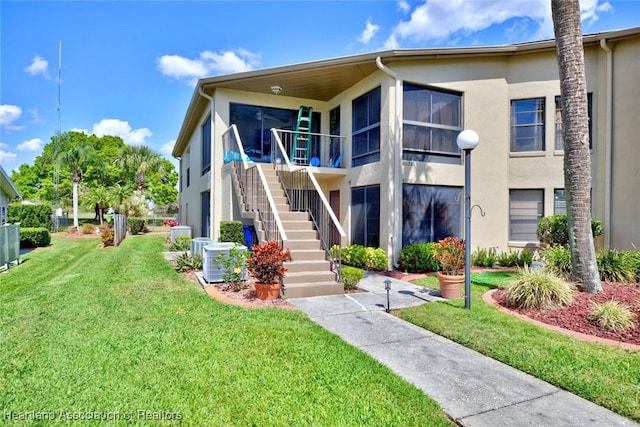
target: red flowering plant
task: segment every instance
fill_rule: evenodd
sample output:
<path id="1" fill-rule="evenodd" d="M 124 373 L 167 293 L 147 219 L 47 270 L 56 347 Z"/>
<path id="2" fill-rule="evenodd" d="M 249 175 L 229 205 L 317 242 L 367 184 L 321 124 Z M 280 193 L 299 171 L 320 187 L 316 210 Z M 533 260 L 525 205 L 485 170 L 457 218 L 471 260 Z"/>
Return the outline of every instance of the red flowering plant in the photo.
<path id="1" fill-rule="evenodd" d="M 465 241 L 455 236 L 449 236 L 436 243 L 436 250 L 434 256 L 435 260 L 439 263 L 441 271 L 445 274 L 450 275 L 462 275 L 465 265 Z"/>
<path id="2" fill-rule="evenodd" d="M 282 264 L 287 261 L 292 261 L 289 249 L 283 250 L 276 241 L 269 241 L 258 245 L 253 245 L 251 254 L 247 260 L 246 264 L 250 275 L 252 276 L 260 283 L 266 284 L 279 283 L 286 273 L 286 269 Z"/>

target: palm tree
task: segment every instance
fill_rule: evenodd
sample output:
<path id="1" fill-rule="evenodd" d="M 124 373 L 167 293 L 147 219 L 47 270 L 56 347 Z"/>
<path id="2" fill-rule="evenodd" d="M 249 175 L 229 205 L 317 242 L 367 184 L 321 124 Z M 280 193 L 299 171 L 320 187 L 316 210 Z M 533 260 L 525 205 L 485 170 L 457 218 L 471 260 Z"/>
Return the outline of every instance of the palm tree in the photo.
<path id="1" fill-rule="evenodd" d="M 136 191 L 139 200 L 143 194 L 145 183 L 145 173 L 149 170 L 153 170 L 157 171 L 161 174 L 165 173 L 165 168 L 161 157 L 146 146 L 126 146 L 121 155 L 117 161 L 117 165 L 130 173 L 134 171 L 135 175 Z"/>
<path id="2" fill-rule="evenodd" d="M 78 187 L 79 183 L 82 179 L 85 169 L 92 163 L 93 155 L 93 150 L 84 140 L 77 140 L 75 144 L 71 145 L 65 150 L 57 154 L 57 160 L 62 164 L 67 166 L 71 172 L 71 178 L 73 185 L 73 226 L 77 230 L 79 226 L 78 219 Z"/>
<path id="3" fill-rule="evenodd" d="M 563 127 L 565 192 L 574 281 L 581 283 L 583 289 L 591 294 L 602 290 L 597 266 L 591 224 L 591 198 L 590 191 L 591 179 L 588 124 L 588 109 L 583 45 L 582 40 L 579 0 L 551 0 L 552 12 L 557 52 L 562 103 L 562 117 Z"/>
<path id="4" fill-rule="evenodd" d="M 101 225 L 102 225 L 104 218 L 104 208 L 112 203 L 113 197 L 112 193 L 106 188 L 102 186 L 97 187 L 92 187 L 87 194 L 85 198 L 86 203 L 96 207 L 96 214 Z"/>

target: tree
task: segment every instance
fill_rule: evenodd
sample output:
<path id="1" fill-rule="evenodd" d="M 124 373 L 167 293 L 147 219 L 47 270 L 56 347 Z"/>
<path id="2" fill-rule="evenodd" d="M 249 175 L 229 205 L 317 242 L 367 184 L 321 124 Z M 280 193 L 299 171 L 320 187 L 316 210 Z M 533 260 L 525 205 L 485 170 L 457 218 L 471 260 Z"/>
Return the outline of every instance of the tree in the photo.
<path id="1" fill-rule="evenodd" d="M 55 154 L 56 160 L 70 169 L 71 173 L 71 180 L 73 184 L 73 226 L 77 230 L 79 226 L 78 219 L 78 185 L 83 176 L 84 171 L 89 167 L 93 160 L 92 156 L 94 152 L 93 148 L 83 141 L 78 141 L 76 144 L 72 145 L 63 151 L 60 151 Z"/>
<path id="2" fill-rule="evenodd" d="M 588 124 L 588 110 L 584 56 L 581 27 L 579 0 L 551 0 L 552 16 L 554 27 L 561 90 L 564 154 L 565 193 L 569 228 L 569 235 L 573 269 L 573 279 L 580 284 L 585 291 L 592 293 L 602 290 L 597 267 L 595 251 L 591 227 L 591 198 L 590 191 L 591 179 Z"/>
<path id="3" fill-rule="evenodd" d="M 160 156 L 152 151 L 148 146 L 126 146 L 118 160 L 117 164 L 124 169 L 135 173 L 136 192 L 138 198 L 141 198 L 145 187 L 146 175 L 147 171 L 154 170 L 161 174 L 164 174 L 165 165 Z"/>
<path id="4" fill-rule="evenodd" d="M 99 221 L 100 224 L 102 224 L 104 220 L 104 208 L 112 203 L 112 201 L 114 198 L 112 193 L 106 188 L 102 186 L 92 187 L 88 192 L 84 199 L 86 203 L 87 203 L 94 207 L 96 216 L 94 219 Z"/>

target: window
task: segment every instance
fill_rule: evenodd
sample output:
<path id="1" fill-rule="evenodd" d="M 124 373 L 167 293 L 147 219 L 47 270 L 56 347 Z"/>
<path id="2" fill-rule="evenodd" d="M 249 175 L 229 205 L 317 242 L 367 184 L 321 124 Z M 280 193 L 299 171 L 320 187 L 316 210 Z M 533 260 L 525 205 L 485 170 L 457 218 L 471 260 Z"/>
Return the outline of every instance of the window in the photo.
<path id="1" fill-rule="evenodd" d="M 380 161 L 380 127 L 381 105 L 381 89 L 379 87 L 353 101 L 352 134 L 352 166 L 357 166 Z"/>
<path id="2" fill-rule="evenodd" d="M 411 184 L 403 184 L 403 211 L 402 246 L 412 244 L 438 241 L 448 236 L 461 236 L 461 213 L 462 187 L 454 187 L 434 186 Z"/>
<path id="3" fill-rule="evenodd" d="M 565 190 L 563 189 L 555 189 L 554 192 L 554 214 L 566 214 Z"/>
<path id="4" fill-rule="evenodd" d="M 186 175 L 186 187 L 188 188 L 190 185 L 190 168 L 187 168 Z"/>
<path id="5" fill-rule="evenodd" d="M 545 98 L 533 98 L 535 99 L 511 100 L 511 143 L 510 152 L 544 151 L 545 147 L 544 135 L 545 133 L 544 119 L 545 111 Z"/>
<path id="6" fill-rule="evenodd" d="M 6 207 L 4 206 L 0 206 L 0 225 L 4 225 L 8 221 Z"/>
<path id="7" fill-rule="evenodd" d="M 351 212 L 352 234 L 351 243 L 372 247 L 379 247 L 380 211 L 380 185 L 374 185 L 372 186 L 360 187 L 352 188 L 351 199 Z"/>
<path id="8" fill-rule="evenodd" d="M 211 237 L 210 234 L 210 192 L 206 191 L 201 193 L 201 236 L 206 237 Z"/>
<path id="9" fill-rule="evenodd" d="M 555 100 L 555 104 L 556 108 L 555 115 L 555 141 L 554 150 L 563 150 L 562 121 L 562 114 L 561 97 L 556 95 Z M 587 96 L 588 106 L 588 121 L 589 143 L 589 148 L 592 149 L 592 94 L 588 92 Z"/>
<path id="10" fill-rule="evenodd" d="M 329 133 L 332 135 L 340 135 L 341 130 L 340 123 L 340 106 L 339 106 L 329 111 L 329 120 L 330 124 L 329 129 Z M 329 153 L 332 165 L 336 159 L 338 159 L 344 148 L 341 145 L 341 138 L 333 137 L 329 139 L 330 141 Z"/>
<path id="11" fill-rule="evenodd" d="M 510 190 L 509 211 L 509 223 L 510 227 L 509 240 L 519 241 L 536 242 L 539 240 L 537 236 L 537 225 L 543 214 L 543 202 L 544 190 Z"/>
<path id="12" fill-rule="evenodd" d="M 253 162 L 271 162 L 272 143 L 271 138 L 271 128 L 286 130 L 296 130 L 298 110 L 296 110 L 232 103 L 230 103 L 230 124 L 236 125 L 245 152 Z M 320 133 L 321 114 L 313 111 L 311 123 L 311 133 Z M 312 151 L 311 156 L 319 157 L 319 146 L 312 143 Z M 284 140 L 285 149 L 289 148 Z"/>
<path id="13" fill-rule="evenodd" d="M 211 116 L 209 115 L 201 127 L 202 155 L 201 163 L 202 165 L 201 173 L 204 174 L 210 170 L 211 166 Z"/>
<path id="14" fill-rule="evenodd" d="M 403 93 L 403 160 L 426 161 L 447 161 L 445 157 L 456 157 L 455 163 L 459 163 L 460 151 L 455 140 L 462 129 L 461 117 L 462 113 L 462 98 L 460 94 L 425 88 L 405 83 Z"/>

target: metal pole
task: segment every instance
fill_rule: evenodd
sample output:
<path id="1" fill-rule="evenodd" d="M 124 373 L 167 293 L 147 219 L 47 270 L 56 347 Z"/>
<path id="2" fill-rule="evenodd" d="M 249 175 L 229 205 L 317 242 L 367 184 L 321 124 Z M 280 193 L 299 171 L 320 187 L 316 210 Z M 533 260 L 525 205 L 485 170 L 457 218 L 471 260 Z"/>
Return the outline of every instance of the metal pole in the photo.
<path id="1" fill-rule="evenodd" d="M 470 279 L 471 275 L 470 270 L 470 255 L 471 247 L 470 243 L 471 235 L 471 215 L 470 192 L 470 183 L 471 179 L 470 174 L 470 159 L 471 149 L 465 149 L 465 185 L 464 189 L 465 193 L 465 274 L 465 309 L 471 310 L 471 292 Z"/>

